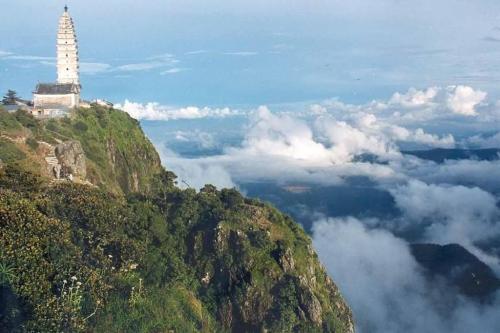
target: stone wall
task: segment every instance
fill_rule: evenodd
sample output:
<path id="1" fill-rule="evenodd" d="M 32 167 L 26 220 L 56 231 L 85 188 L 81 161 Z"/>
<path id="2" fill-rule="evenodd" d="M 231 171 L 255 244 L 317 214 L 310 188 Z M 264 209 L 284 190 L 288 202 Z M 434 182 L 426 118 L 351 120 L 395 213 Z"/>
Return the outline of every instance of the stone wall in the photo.
<path id="1" fill-rule="evenodd" d="M 31 110 L 31 114 L 36 118 L 56 118 L 65 117 L 69 115 L 70 109 L 66 108 L 56 108 L 52 109 L 33 109 Z"/>
<path id="2" fill-rule="evenodd" d="M 70 108 L 78 107 L 79 105 L 80 98 L 79 94 L 53 95 L 44 95 L 34 94 L 34 103 L 35 109 L 54 109 L 59 106 L 63 107 Z"/>

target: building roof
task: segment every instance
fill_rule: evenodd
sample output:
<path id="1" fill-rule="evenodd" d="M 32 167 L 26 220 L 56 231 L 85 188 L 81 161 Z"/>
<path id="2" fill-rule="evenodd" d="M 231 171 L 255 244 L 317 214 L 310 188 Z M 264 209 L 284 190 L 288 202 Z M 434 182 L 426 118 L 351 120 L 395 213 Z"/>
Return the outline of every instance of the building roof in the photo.
<path id="1" fill-rule="evenodd" d="M 36 94 L 45 95 L 59 95 L 72 94 L 79 93 L 80 88 L 79 85 L 75 84 L 68 83 L 68 84 L 45 83 L 44 83 L 39 83 L 41 84 L 38 84 L 34 93 Z"/>

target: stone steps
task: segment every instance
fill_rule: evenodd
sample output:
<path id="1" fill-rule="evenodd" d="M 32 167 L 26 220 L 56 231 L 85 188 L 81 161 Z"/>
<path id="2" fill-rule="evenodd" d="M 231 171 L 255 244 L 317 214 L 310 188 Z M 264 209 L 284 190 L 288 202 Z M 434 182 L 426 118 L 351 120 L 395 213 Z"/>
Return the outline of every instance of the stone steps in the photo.
<path id="1" fill-rule="evenodd" d="M 49 150 L 46 156 L 45 155 L 45 160 L 48 165 L 48 168 L 55 178 L 55 179 L 59 179 L 60 177 L 61 170 L 61 166 L 58 159 L 55 154 L 55 147 L 45 142 L 41 143 L 47 146 Z"/>

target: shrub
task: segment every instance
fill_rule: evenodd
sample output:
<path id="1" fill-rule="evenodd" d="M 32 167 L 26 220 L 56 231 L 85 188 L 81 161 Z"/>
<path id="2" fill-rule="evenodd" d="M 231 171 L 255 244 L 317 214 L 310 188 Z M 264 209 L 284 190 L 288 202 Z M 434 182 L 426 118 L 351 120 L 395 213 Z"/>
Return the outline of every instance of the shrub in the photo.
<path id="1" fill-rule="evenodd" d="M 54 132 L 58 131 L 58 128 L 57 123 L 54 119 L 50 119 L 47 123 L 45 127 L 48 130 Z"/>
<path id="2" fill-rule="evenodd" d="M 242 205 L 244 203 L 244 199 L 242 195 L 235 189 L 223 189 L 221 192 L 221 199 L 224 204 L 229 208 L 235 208 Z"/>
<path id="3" fill-rule="evenodd" d="M 23 152 L 18 148 L 17 148 L 15 144 L 6 139 L 0 138 L 0 158 L 3 162 L 8 163 L 12 163 L 17 162 L 26 158 L 26 154 Z"/>
<path id="4" fill-rule="evenodd" d="M 32 138 L 28 138 L 26 141 L 26 143 L 34 152 L 39 146 L 39 145 L 38 141 Z"/>
<path id="5" fill-rule="evenodd" d="M 0 129 L 3 131 L 9 131 L 18 130 L 22 129 L 22 125 L 18 122 L 14 114 L 9 113 L 6 111 L 2 109 L 0 109 Z"/>
<path id="6" fill-rule="evenodd" d="M 18 122 L 22 124 L 25 127 L 32 129 L 36 128 L 38 125 L 38 121 L 30 114 L 23 110 L 19 110 L 15 112 L 15 116 Z"/>
<path id="7" fill-rule="evenodd" d="M 80 132 L 86 132 L 88 129 L 88 125 L 81 121 L 77 121 L 73 126 L 75 129 L 76 130 Z"/>

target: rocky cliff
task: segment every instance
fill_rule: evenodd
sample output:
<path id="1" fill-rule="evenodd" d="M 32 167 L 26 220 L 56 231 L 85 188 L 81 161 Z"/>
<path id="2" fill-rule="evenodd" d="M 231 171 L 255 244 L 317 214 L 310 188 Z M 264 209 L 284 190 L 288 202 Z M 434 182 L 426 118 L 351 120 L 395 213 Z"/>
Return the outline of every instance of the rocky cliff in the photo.
<path id="1" fill-rule="evenodd" d="M 269 205 L 242 197 L 236 190 L 218 190 L 209 184 L 199 192 L 175 187 L 175 175 L 161 168 L 158 156 L 136 122 L 118 110 L 79 110 L 72 118 L 39 122 L 25 115 L 0 113 L 0 149 L 0 246 L 0 330 L 10 331 L 79 332 L 352 332 L 354 328 L 351 311 L 319 261 L 309 238 L 299 225 Z"/>
<path id="2" fill-rule="evenodd" d="M 52 179 L 68 179 L 91 184 L 117 194 L 132 193 L 147 193 L 150 189 L 152 177 L 160 173 L 162 168 L 158 154 L 142 131 L 137 121 L 129 117 L 126 113 L 108 108 L 95 107 L 90 109 L 80 109 L 68 118 L 52 119 L 44 121 L 38 121 L 21 111 L 11 114 L 4 112 L 0 113 L 0 144 L 7 148 L 0 152 L 0 159 L 6 161 L 14 161 L 24 168 Z"/>
<path id="3" fill-rule="evenodd" d="M 59 178 L 74 179 L 75 177 L 82 180 L 86 180 L 87 176 L 86 156 L 82 146 L 79 141 L 71 140 L 69 141 L 63 142 L 55 146 L 55 153 L 58 163 L 61 167 Z"/>

